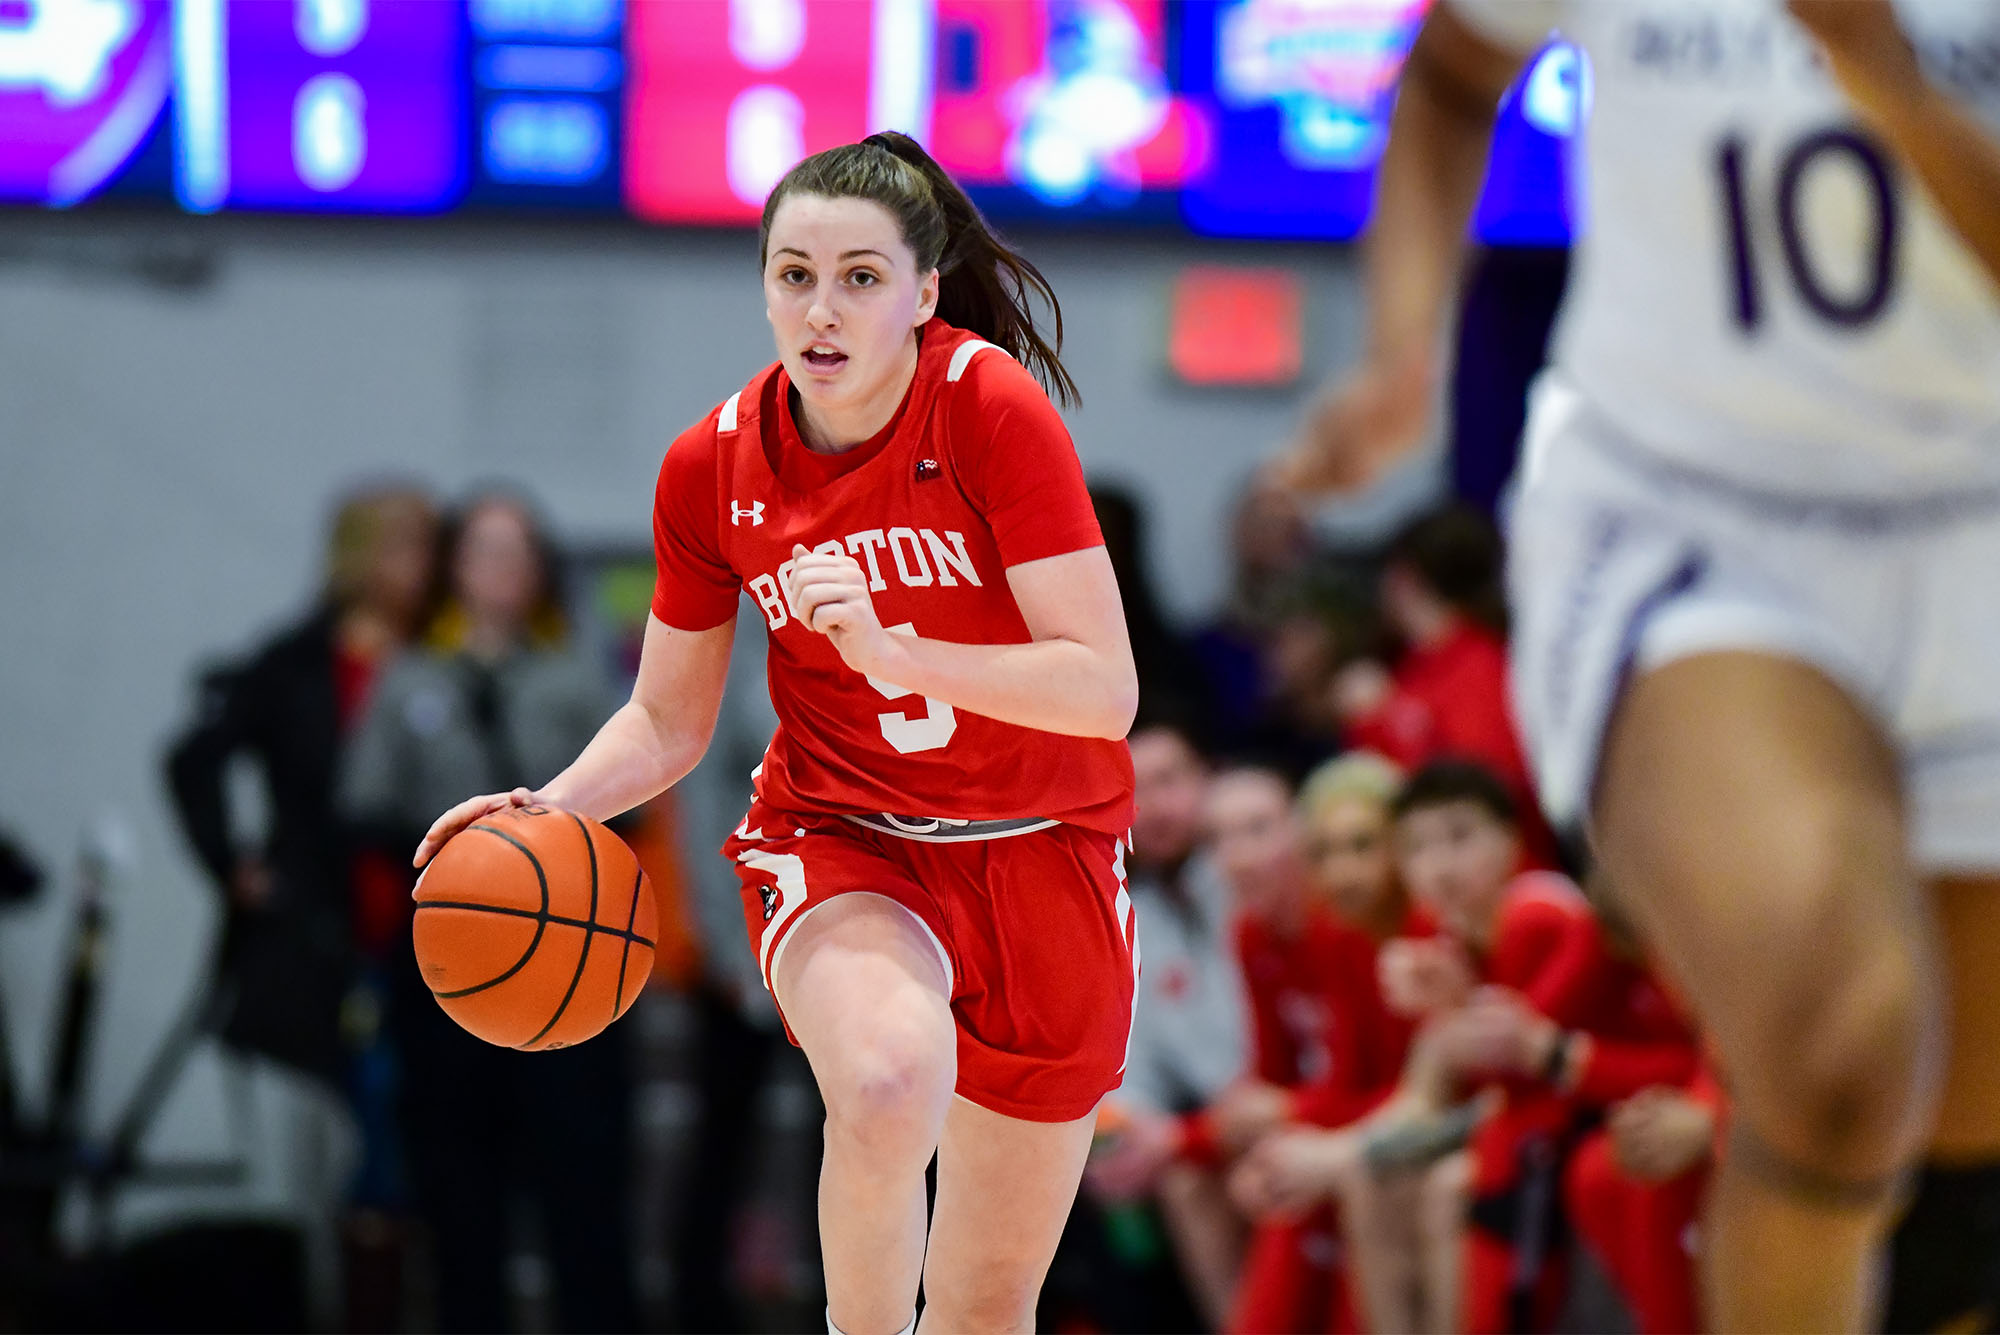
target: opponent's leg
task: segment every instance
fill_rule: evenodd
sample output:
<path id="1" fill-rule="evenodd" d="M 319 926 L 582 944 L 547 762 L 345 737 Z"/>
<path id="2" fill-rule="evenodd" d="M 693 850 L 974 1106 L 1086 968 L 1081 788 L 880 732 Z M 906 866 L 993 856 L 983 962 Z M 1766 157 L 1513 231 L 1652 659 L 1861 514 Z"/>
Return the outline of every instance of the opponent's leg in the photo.
<path id="1" fill-rule="evenodd" d="M 1934 889 L 1952 1003 L 1949 1060 L 1938 1114 L 1918 1190 L 1893 1239 L 1887 1330 L 1993 1329 L 2000 1321 L 2000 966 L 2000 878 L 1959 876 L 1939 880 Z"/>
<path id="2" fill-rule="evenodd" d="M 1722 1331 L 1859 1329 L 1867 1323 L 1869 1261 L 1930 1117 L 1943 1026 L 1928 908 L 1909 870 L 1897 765 L 1873 723 L 1831 680 L 1804 664 L 1753 652 L 1697 655 L 1645 673 L 1629 687 L 1608 730 L 1595 799 L 1593 836 L 1619 897 L 1676 979 L 1720 1053 L 1733 1093 L 1732 1142 L 1712 1189 L 1706 1275 L 1711 1325 Z"/>
<path id="3" fill-rule="evenodd" d="M 1067 1123 L 1032 1122 L 1004 1116 L 960 1098 L 952 1103 L 938 1152 L 937 1189 L 929 1252 L 923 1273 L 926 1302 L 921 1329 L 927 1335 L 981 1335 L 985 1332 L 1031 1332 L 1039 1292 L 1076 1194 L 1095 1123 L 1095 1113 Z"/>
<path id="4" fill-rule="evenodd" d="M 925 1253 L 925 1168 L 939 1142 L 956 1077 L 956 1032 L 948 1001 L 946 976 L 934 946 L 915 915 L 884 896 L 851 892 L 823 902 L 796 925 L 777 964 L 776 995 L 810 1062 L 827 1109 L 819 1214 L 831 1322 L 846 1335 L 885 1335 L 905 1329 L 913 1315 Z"/>

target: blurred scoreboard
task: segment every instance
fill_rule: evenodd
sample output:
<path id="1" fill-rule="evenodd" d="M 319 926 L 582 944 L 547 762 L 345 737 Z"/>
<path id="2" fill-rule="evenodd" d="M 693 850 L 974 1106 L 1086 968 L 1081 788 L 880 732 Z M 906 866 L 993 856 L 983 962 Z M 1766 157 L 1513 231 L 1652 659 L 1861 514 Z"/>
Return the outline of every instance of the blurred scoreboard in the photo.
<path id="1" fill-rule="evenodd" d="M 1175 224 L 1205 235 L 1342 239 L 1363 227 L 1398 72 L 1425 0 L 0 0 L 0 200 L 64 208 L 101 195 L 175 202 L 186 211 L 244 210 L 389 214 L 488 209 L 621 213 L 660 224 L 739 224 L 753 221 L 768 190 L 799 157 L 888 127 L 912 132 L 998 217 Z M 1478 228 L 1491 241 L 1553 244 L 1571 233 L 1566 149 L 1587 112 L 1588 76 L 1575 53 L 1558 43 L 1538 56 L 1504 106 Z"/>

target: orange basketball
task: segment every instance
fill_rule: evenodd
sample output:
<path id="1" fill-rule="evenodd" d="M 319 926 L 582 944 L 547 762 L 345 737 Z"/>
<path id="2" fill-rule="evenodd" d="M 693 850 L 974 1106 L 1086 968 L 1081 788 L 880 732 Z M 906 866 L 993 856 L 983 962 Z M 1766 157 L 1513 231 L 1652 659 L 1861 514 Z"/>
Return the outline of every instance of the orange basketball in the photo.
<path id="1" fill-rule="evenodd" d="M 570 812 L 535 806 L 505 810 L 483 818 L 449 840 L 428 865 L 415 890 L 414 944 L 421 975 L 445 1011 L 463 1028 L 490 1043 L 526 1050 L 561 1048 L 592 1038 L 625 1011 L 644 985 L 652 967 L 658 920 L 652 890 L 632 851 L 602 824 Z"/>

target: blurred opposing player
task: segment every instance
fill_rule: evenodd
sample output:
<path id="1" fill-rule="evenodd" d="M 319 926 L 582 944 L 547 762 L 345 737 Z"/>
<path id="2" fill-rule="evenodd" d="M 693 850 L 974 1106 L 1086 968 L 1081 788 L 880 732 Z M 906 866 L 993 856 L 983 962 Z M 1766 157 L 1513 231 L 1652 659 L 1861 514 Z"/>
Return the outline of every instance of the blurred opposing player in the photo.
<path id="1" fill-rule="evenodd" d="M 1080 1177 L 1100 1097 L 1120 1082 L 1137 966 L 1123 862 L 1134 778 L 1126 744 L 1138 690 L 1119 597 L 1069 436 L 1034 374 L 1069 397 L 1075 387 L 1029 312 L 1029 291 L 1054 302 L 1039 273 L 992 235 L 964 193 L 912 139 L 890 132 L 806 158 L 769 195 L 760 234 L 764 297 L 780 358 L 674 442 L 662 464 L 654 517 L 658 580 L 635 693 L 570 767 L 540 791 L 473 798 L 440 818 L 416 856 L 420 865 L 455 829 L 508 802 L 540 801 L 607 818 L 684 776 L 704 750 L 718 712 L 740 591 L 753 597 L 770 626 L 768 678 L 780 725 L 763 760 L 750 813 L 723 850 L 739 865 L 748 928 L 768 986 L 811 1063 L 828 1110 L 819 1209 L 832 1329 L 858 1335 L 912 1330 L 920 1276 L 929 1332 L 1025 1331 Z M 936 1212 L 927 1229 L 925 1169 L 937 1155 Z"/>
<path id="2" fill-rule="evenodd" d="M 1384 161 L 1370 249 L 1371 344 L 1362 369 L 1323 401 L 1287 470 L 1302 486 L 1355 486 L 1421 436 L 1428 384 L 1500 95 L 1529 52 L 1558 28 L 1589 55 L 1594 91 L 1584 167 L 1586 223 L 1552 365 L 1536 390 L 1512 528 L 1515 693 L 1545 803 L 1558 823 L 1587 819 L 1604 870 L 1713 1035 L 1732 1091 L 1731 1141 L 1714 1189 L 1707 1280 L 1712 1322 L 1720 1329 L 1857 1329 L 1868 1319 L 1867 1260 L 1893 1218 L 1908 1171 L 1927 1147 L 1931 1166 L 1902 1238 L 1893 1327 L 1994 1319 L 1992 1262 L 2000 1232 L 2000 890 L 2000 607 L 1990 590 L 2000 544 L 2000 4 L 1988 0 L 1629 0 L 1449 0 L 1433 10 L 1411 52 Z"/>

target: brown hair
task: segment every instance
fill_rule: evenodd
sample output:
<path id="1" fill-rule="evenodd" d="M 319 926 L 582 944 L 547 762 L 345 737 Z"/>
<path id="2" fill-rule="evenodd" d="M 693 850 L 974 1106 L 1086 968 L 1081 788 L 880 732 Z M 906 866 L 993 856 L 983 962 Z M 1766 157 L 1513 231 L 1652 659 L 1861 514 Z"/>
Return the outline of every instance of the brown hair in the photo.
<path id="1" fill-rule="evenodd" d="M 998 237 L 960 186 L 912 137 L 890 130 L 807 157 L 788 172 L 767 197 L 760 224 L 760 268 L 767 260 L 770 228 L 779 204 L 792 194 L 865 199 L 881 205 L 896 218 L 903 239 L 915 255 L 919 275 L 935 267 L 941 273 L 937 316 L 998 346 L 1031 370 L 1049 393 L 1070 407 L 1081 400 L 1077 385 L 1059 358 L 1064 322 L 1053 290 L 1038 268 Z M 1030 304 L 1036 295 L 1048 307 L 1053 327 L 1052 341 L 1037 330 Z"/>
<path id="2" fill-rule="evenodd" d="M 401 525 L 418 526 L 434 534 L 439 524 L 438 512 L 426 494 L 416 484 L 385 480 L 353 491 L 339 502 L 329 524 L 324 562 L 324 598 L 338 608 L 347 609 L 362 599 L 376 554 L 385 536 Z"/>
<path id="3" fill-rule="evenodd" d="M 546 650 L 561 646 L 568 638 L 569 620 L 563 603 L 564 565 L 561 549 L 555 543 L 536 505 L 522 492 L 505 484 L 488 484 L 471 493 L 450 515 L 440 536 L 440 572 L 447 587 L 455 582 L 458 553 L 473 519 L 485 509 L 509 510 L 519 518 L 531 546 L 536 567 L 537 589 L 524 629 L 530 647 Z M 470 622 L 454 587 L 449 587 L 424 636 L 427 643 L 438 651 L 453 652 L 463 647 Z"/>

